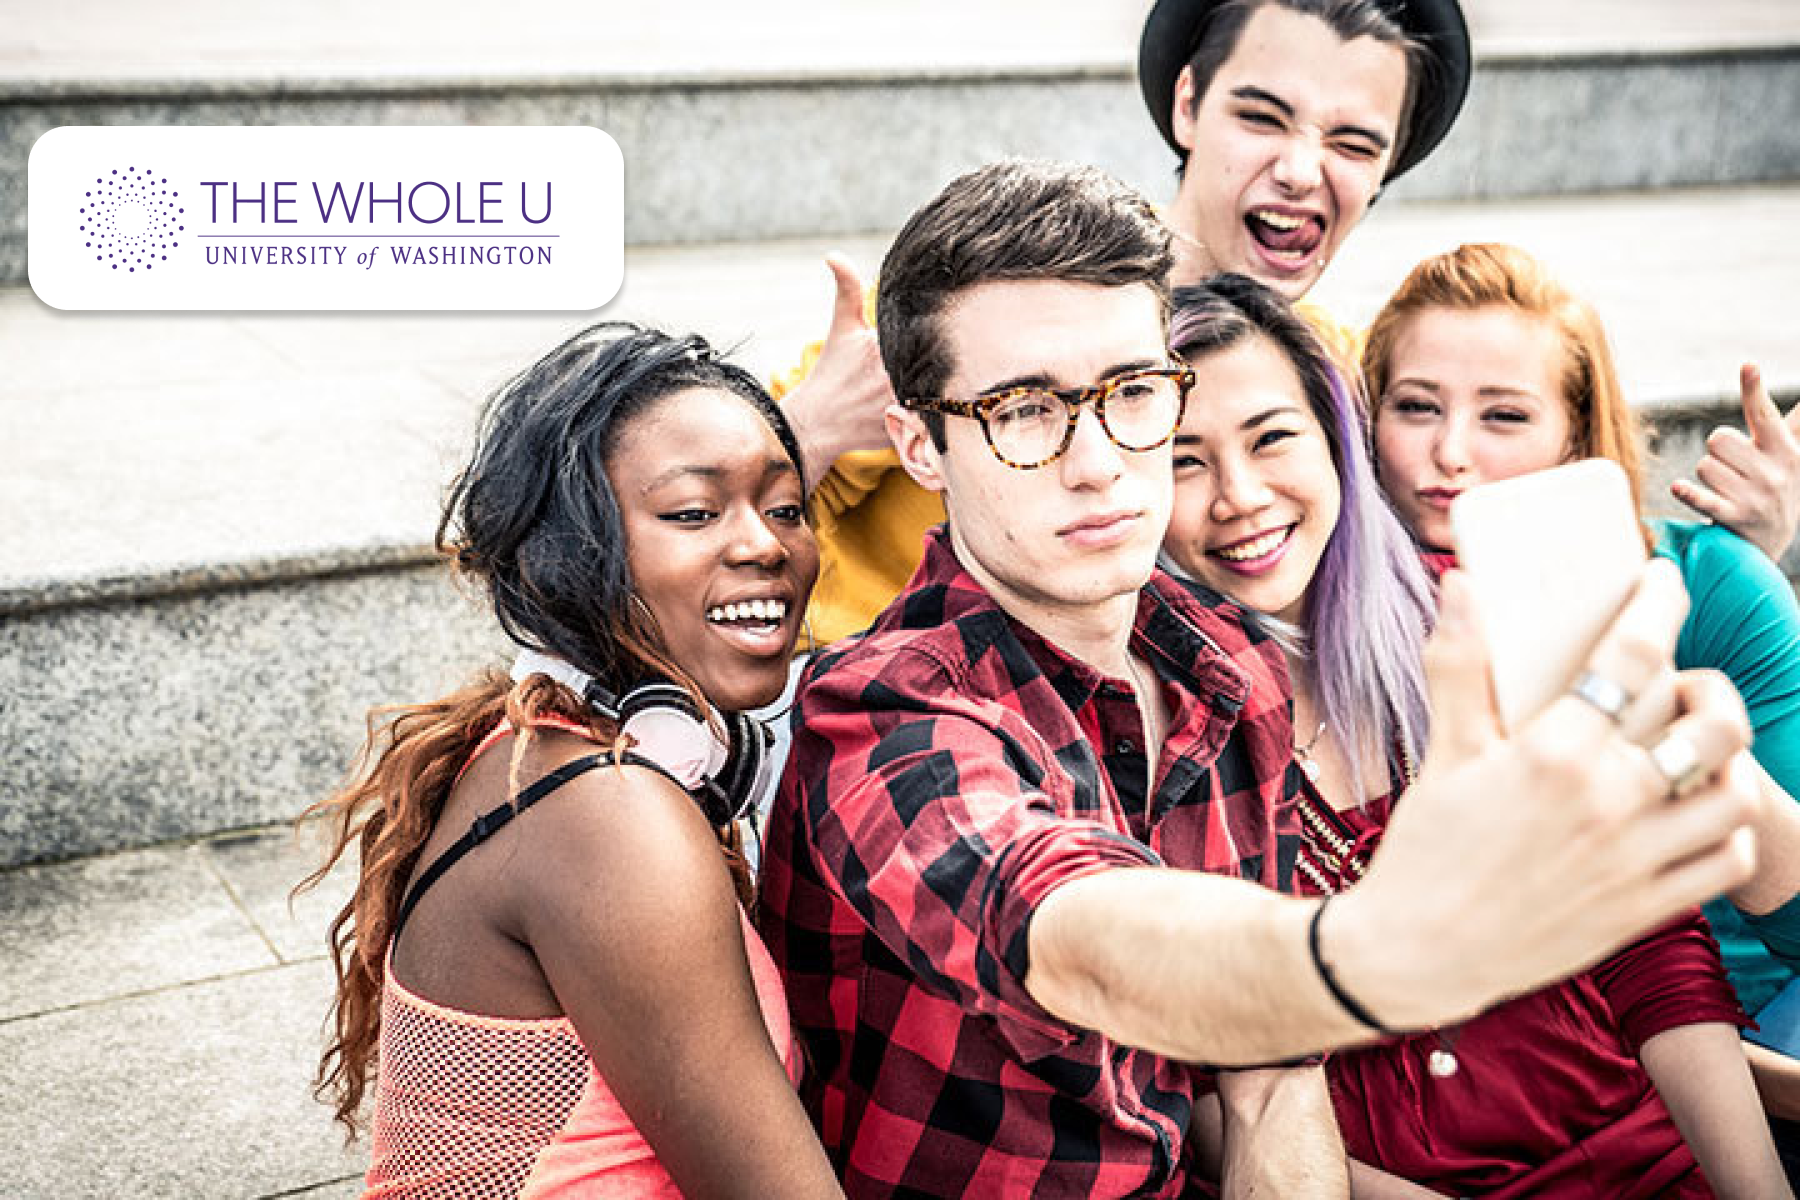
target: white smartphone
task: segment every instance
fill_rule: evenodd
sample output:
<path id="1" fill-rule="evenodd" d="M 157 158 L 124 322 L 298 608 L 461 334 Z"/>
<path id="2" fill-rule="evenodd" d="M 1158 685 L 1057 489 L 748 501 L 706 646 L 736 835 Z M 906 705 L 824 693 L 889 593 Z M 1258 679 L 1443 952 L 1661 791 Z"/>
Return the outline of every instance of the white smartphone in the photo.
<path id="1" fill-rule="evenodd" d="M 1468 490 L 1454 500 L 1449 512 L 1459 565 L 1469 578 L 1490 653 L 1496 698 L 1504 728 L 1516 731 L 1571 685 L 1601 635 L 1619 613 L 1641 576 L 1647 553 L 1625 472 L 1609 459 L 1590 459 Z"/>

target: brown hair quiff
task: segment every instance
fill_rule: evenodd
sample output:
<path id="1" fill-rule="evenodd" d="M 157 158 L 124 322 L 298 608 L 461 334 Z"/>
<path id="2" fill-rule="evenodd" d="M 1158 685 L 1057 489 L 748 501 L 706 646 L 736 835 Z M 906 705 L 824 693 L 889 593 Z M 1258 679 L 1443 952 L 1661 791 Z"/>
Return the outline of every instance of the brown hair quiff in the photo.
<path id="1" fill-rule="evenodd" d="M 979 168 L 952 181 L 903 225 L 881 265 L 877 295 L 877 326 L 883 362 L 899 401 L 939 396 L 954 370 L 942 317 L 954 297 L 968 288 L 994 281 L 1049 280 L 1112 286 L 1148 285 L 1156 295 L 1166 324 L 1170 298 L 1171 236 L 1143 195 L 1096 167 L 1010 158 Z M 943 416 L 929 412 L 921 414 L 940 450 L 943 445 Z"/>

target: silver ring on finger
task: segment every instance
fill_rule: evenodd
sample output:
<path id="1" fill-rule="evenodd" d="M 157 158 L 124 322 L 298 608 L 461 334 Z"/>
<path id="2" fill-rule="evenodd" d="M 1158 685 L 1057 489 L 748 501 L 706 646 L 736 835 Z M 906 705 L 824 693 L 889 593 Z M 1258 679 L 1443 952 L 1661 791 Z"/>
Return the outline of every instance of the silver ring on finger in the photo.
<path id="1" fill-rule="evenodd" d="M 1649 749 L 1650 758 L 1667 783 L 1670 795 L 1679 796 L 1697 784 L 1705 774 L 1699 751 L 1692 739 L 1675 731 L 1666 735 Z"/>
<path id="2" fill-rule="evenodd" d="M 1621 723 L 1623 714 L 1633 698 L 1621 684 L 1610 678 L 1589 670 L 1583 670 L 1570 686 L 1570 692 L 1603 714 L 1616 725 Z"/>

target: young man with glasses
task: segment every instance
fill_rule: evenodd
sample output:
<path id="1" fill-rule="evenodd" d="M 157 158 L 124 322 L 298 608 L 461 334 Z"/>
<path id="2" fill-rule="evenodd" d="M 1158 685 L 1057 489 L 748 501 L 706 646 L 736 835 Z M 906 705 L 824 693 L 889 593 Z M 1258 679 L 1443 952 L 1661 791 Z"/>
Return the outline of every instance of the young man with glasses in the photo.
<path id="1" fill-rule="evenodd" d="M 1153 568 L 1172 502 L 1171 439 L 1191 377 L 1166 356 L 1169 237 L 1143 199 L 1097 171 L 1012 161 L 959 178 L 906 224 L 883 265 L 881 348 L 902 404 L 888 410 L 888 431 L 910 476 L 944 498 L 949 522 L 930 536 L 919 572 L 867 633 L 821 652 L 796 699 L 794 749 L 771 820 L 762 887 L 762 924 L 809 1058 L 805 1098 L 850 1196 L 1198 1195 L 1190 1121 L 1215 1084 L 1224 1103 L 1227 1182 L 1280 1195 L 1344 1196 L 1348 1183 L 1320 1073 L 1293 1058 L 1463 1017 L 1502 997 L 1561 977 L 1749 870 L 1736 836 L 1755 791 L 1721 773 L 1747 737 L 1736 695 L 1703 677 L 1672 684 L 1682 701 L 1641 721 L 1669 744 L 1660 759 L 1625 741 L 1612 715 L 1570 696 L 1514 742 L 1499 735 L 1458 577 L 1450 575 L 1434 676 L 1440 736 L 1364 884 L 1325 905 L 1278 894 L 1293 857 L 1291 731 L 1281 656 L 1222 606 L 1210 608 Z M 1680 602 L 1655 571 L 1589 666 L 1634 696 L 1666 669 Z M 1706 783 L 1673 807 L 1655 761 L 1692 761 Z"/>

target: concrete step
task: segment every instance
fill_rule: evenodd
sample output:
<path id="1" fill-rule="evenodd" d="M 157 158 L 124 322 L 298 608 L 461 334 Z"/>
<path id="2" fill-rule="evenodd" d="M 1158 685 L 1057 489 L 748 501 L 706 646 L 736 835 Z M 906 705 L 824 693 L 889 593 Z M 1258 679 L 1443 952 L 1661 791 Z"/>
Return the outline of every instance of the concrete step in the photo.
<path id="1" fill-rule="evenodd" d="M 321 861 L 319 842 L 280 827 L 0 873 L 0 1053 L 11 1066 L 0 1077 L 0 1131 L 14 1150 L 0 1162 L 0 1194 L 11 1200 L 192 1200 L 196 1198 L 346 1200 L 355 1197 L 369 1157 L 366 1140 L 347 1148 L 327 1109 L 309 1095 L 333 984 L 324 956 L 327 924 L 350 893 L 354 873 L 341 870 L 293 905 L 287 893 Z"/>
<path id="2" fill-rule="evenodd" d="M 45 130 L 63 125 L 585 124 L 604 128 L 620 142 L 627 163 L 626 232 L 635 244 L 708 243 L 892 229 L 939 180 L 1005 153 L 1096 162 L 1158 195 L 1172 190 L 1171 159 L 1144 117 L 1133 77 L 1136 36 L 1147 3 L 922 0 L 907 6 L 695 3 L 679 23 L 599 14 L 570 0 L 526 0 L 502 30 L 445 18 L 441 6 L 408 0 L 373 14 L 347 3 L 324 5 L 298 30 L 265 7 L 206 0 L 180 22 L 163 21 L 157 9 L 80 3 L 32 9 L 0 52 L 0 282 L 25 279 L 24 184 L 28 149 Z M 1574 10 L 1542 0 L 1468 0 L 1480 64 L 1467 113 L 1438 155 L 1394 191 L 1423 201 L 1800 179 L 1800 6 L 1721 0 L 1700 13 L 1682 0 L 1598 0 Z"/>
<path id="3" fill-rule="evenodd" d="M 444 578 L 429 548 L 441 488 L 463 455 L 482 396 L 583 320 L 550 314 L 112 314 L 56 312 L 17 287 L 0 294 L 0 529 L 0 866 L 86 854 L 282 819 L 331 788 L 348 764 L 369 705 L 434 696 L 501 652 L 491 619 Z M 1364 321 L 1415 260 L 1464 240 L 1512 240 L 1541 254 L 1609 315 L 1631 397 L 1663 427 L 1664 476 L 1692 461 L 1704 430 L 1734 412 L 1737 362 L 1757 359 L 1786 404 L 1800 397 L 1800 342 L 1791 333 L 1792 282 L 1800 273 L 1800 185 L 1484 204 L 1383 204 L 1342 255 L 1317 297 L 1348 320 Z M 763 375 L 791 362 L 799 345 L 822 331 L 831 297 L 822 255 L 841 248 L 872 271 L 882 237 L 633 249 L 620 298 L 605 313 L 705 332 Z"/>
<path id="4" fill-rule="evenodd" d="M 442 487 L 466 454 L 480 402 L 493 388 L 587 320 L 564 315 L 62 314 L 16 287 L 0 294 L 0 513 L 0 819 L 0 865 L 68 857 L 283 819 L 329 791 L 346 770 L 372 704 L 433 697 L 501 655 L 502 641 L 488 613 L 449 584 L 430 547 Z M 606 313 L 705 332 L 724 346 L 746 341 L 739 358 L 767 374 L 823 329 L 831 298 L 824 243 L 808 242 L 633 252 L 624 291 Z M 841 245 L 872 268 L 881 247 L 867 238 Z"/>

